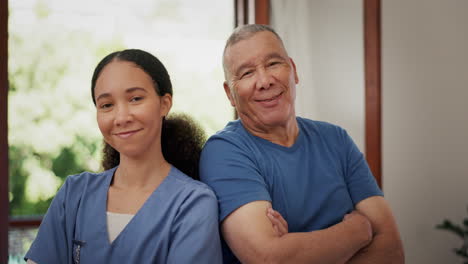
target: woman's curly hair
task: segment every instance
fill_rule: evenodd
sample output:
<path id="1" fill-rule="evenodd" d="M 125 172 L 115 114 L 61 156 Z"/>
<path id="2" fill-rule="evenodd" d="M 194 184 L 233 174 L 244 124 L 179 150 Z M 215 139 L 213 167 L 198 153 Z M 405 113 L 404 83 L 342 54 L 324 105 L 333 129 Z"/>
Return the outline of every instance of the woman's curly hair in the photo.
<path id="1" fill-rule="evenodd" d="M 180 113 L 170 114 L 163 122 L 161 141 L 163 155 L 167 161 L 186 174 L 199 181 L 199 162 L 202 149 L 206 141 L 206 134 L 202 127 L 192 119 L 189 115 Z"/>

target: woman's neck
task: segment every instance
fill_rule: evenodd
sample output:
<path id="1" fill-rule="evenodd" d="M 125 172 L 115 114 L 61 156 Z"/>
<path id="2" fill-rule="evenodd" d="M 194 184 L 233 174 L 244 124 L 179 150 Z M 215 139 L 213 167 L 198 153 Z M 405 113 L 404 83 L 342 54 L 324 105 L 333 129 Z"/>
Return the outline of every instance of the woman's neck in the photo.
<path id="1" fill-rule="evenodd" d="M 153 189 L 159 185 L 165 178 L 168 174 L 172 166 L 163 158 L 162 153 L 158 157 L 154 157 L 150 160 L 146 159 L 137 159 L 124 156 L 121 155 L 119 167 L 117 169 L 113 181 L 112 186 L 117 188 L 146 189 L 146 188 Z"/>

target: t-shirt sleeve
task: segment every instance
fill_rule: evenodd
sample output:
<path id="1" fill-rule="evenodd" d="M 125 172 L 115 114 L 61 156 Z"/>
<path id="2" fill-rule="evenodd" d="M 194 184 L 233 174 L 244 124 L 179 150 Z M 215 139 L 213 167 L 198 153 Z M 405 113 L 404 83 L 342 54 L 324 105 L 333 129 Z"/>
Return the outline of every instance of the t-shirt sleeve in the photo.
<path id="1" fill-rule="evenodd" d="M 343 146 L 345 147 L 344 159 L 345 167 L 345 180 L 354 205 L 367 198 L 373 196 L 384 196 L 378 185 L 362 153 L 345 130 L 342 130 L 342 138 L 344 142 Z"/>
<path id="2" fill-rule="evenodd" d="M 214 263 L 212 264 L 222 263 L 222 255 L 219 232 L 218 217 L 218 209 L 216 197 L 213 192 L 206 187 L 199 190 L 195 190 L 184 202 L 179 209 L 172 225 L 171 236 L 171 241 L 167 261 L 168 264 L 189 263 Z"/>
<path id="3" fill-rule="evenodd" d="M 271 201 L 271 197 L 268 191 L 267 185 L 260 172 L 259 165 L 252 157 L 252 150 L 250 150 L 240 142 L 219 137 L 217 138 L 211 138 L 206 144 L 202 152 L 200 163 L 200 174 L 201 180 L 210 186 L 214 191 L 218 199 L 219 205 L 219 219 L 221 223 L 229 214 L 241 206 L 254 201 L 264 200 Z"/>
<path id="4" fill-rule="evenodd" d="M 69 183 L 68 179 L 58 192 L 52 201 L 41 223 L 36 237 L 24 258 L 27 262 L 29 258 L 38 264 L 49 263 L 71 263 L 71 252 L 68 248 L 68 242 L 66 232 L 65 200 L 67 190 Z"/>

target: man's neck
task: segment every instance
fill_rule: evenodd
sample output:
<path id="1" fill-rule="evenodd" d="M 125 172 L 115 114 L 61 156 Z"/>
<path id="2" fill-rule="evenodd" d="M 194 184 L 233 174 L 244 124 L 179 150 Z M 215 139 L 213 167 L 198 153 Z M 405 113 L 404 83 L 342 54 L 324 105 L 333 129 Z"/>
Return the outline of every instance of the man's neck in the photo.
<path id="1" fill-rule="evenodd" d="M 289 120 L 283 125 L 270 127 L 266 126 L 258 127 L 260 126 L 250 126 L 241 120 L 243 125 L 246 130 L 255 136 L 262 138 L 276 144 L 287 147 L 291 147 L 296 141 L 297 137 L 299 133 L 299 129 L 297 121 L 295 117 Z"/>

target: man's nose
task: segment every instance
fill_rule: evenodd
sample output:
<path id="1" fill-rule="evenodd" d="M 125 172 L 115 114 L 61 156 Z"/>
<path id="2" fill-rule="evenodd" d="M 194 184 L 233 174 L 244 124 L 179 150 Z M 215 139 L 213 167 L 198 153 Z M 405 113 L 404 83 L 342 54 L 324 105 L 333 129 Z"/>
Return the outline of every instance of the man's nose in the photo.
<path id="1" fill-rule="evenodd" d="M 270 72 L 269 72 L 265 69 L 259 69 L 257 72 L 257 88 L 260 89 L 268 89 L 273 83 L 273 77 Z"/>
<path id="2" fill-rule="evenodd" d="M 133 116 L 130 110 L 129 106 L 125 105 L 122 105 L 118 106 L 115 113 L 114 124 L 117 126 L 123 126 L 132 121 L 133 120 Z"/>

